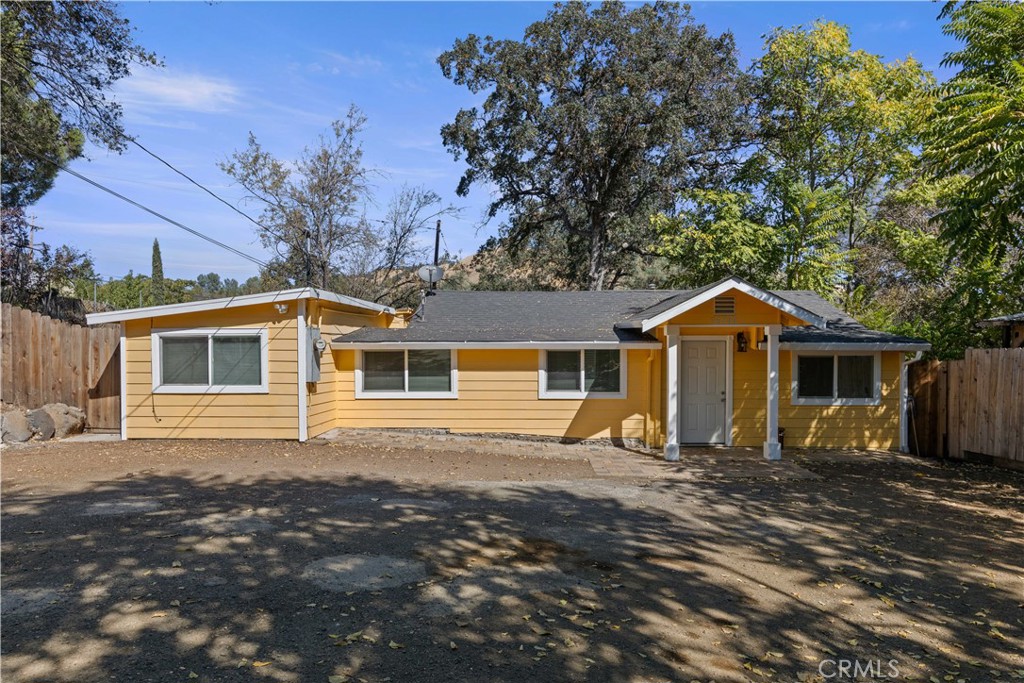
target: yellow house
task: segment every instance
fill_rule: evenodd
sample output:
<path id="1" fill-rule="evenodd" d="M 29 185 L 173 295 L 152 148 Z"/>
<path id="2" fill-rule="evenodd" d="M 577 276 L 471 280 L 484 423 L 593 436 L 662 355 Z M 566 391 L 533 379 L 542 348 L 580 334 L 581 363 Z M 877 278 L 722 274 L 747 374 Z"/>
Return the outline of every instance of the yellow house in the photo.
<path id="1" fill-rule="evenodd" d="M 309 288 L 91 315 L 90 324 L 118 322 L 122 325 L 122 438 L 276 438 L 306 440 L 338 427 L 427 428 L 466 433 L 500 433 L 576 439 L 603 438 L 640 441 L 678 459 L 680 444 L 709 444 L 759 447 L 769 459 L 781 457 L 780 433 L 787 447 L 856 447 L 893 449 L 905 447 L 905 362 L 929 347 L 924 341 L 869 330 L 810 291 L 766 291 L 735 277 L 698 289 L 585 292 L 436 292 L 414 313 Z"/>

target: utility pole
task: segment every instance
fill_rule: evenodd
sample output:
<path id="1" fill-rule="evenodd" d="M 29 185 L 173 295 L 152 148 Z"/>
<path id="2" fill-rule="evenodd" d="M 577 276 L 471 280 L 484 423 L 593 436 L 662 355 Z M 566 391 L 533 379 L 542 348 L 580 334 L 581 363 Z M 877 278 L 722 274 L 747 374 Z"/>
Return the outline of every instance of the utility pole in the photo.
<path id="1" fill-rule="evenodd" d="M 312 281 L 311 248 L 310 242 L 311 240 L 311 232 L 308 228 L 304 229 L 305 243 L 304 255 L 305 257 L 306 283 L 306 287 L 312 287 L 311 279 Z"/>
<path id="2" fill-rule="evenodd" d="M 441 233 L 441 221 L 439 218 L 436 223 L 434 253 L 433 264 L 436 268 L 439 264 L 439 249 Z M 432 280 L 429 284 L 430 291 L 433 291 L 436 287 L 436 283 Z"/>

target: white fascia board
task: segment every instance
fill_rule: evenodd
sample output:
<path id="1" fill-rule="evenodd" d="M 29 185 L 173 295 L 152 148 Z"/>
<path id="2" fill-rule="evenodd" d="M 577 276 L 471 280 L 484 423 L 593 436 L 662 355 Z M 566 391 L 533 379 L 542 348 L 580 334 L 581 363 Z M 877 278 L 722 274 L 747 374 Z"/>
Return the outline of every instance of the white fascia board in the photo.
<path id="1" fill-rule="evenodd" d="M 783 350 L 826 351 L 904 351 L 908 352 L 927 351 L 932 346 L 928 343 L 868 342 L 832 342 L 826 343 L 804 342 L 782 342 L 779 348 Z"/>
<path id="2" fill-rule="evenodd" d="M 653 317 L 642 321 L 641 328 L 645 333 L 681 314 L 734 289 L 753 297 L 805 322 L 820 328 L 825 329 L 827 325 L 827 320 L 770 292 L 760 289 L 740 280 L 729 279 L 712 288 L 693 297 L 664 312 Z"/>
<path id="3" fill-rule="evenodd" d="M 331 343 L 332 350 L 342 350 L 346 349 L 361 350 L 452 349 L 486 350 L 517 349 L 606 349 L 639 348 L 662 348 L 661 342 L 622 342 L 570 341 L 484 342 L 347 342 L 334 339 Z"/>
<path id="4" fill-rule="evenodd" d="M 302 299 L 317 299 L 378 312 L 394 313 L 394 309 L 378 304 L 330 292 L 323 292 L 310 288 L 297 288 L 272 292 L 158 306 L 154 306 L 90 314 L 86 317 L 88 325 L 110 323 L 188 313 L 227 309 L 260 304 L 286 302 Z"/>

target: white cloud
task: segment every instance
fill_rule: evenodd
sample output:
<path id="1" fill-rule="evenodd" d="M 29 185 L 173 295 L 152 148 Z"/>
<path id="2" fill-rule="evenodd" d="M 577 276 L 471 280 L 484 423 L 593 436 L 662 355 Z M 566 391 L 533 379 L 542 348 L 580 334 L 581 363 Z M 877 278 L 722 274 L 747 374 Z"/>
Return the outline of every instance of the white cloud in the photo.
<path id="1" fill-rule="evenodd" d="M 325 64 L 315 63 L 310 65 L 310 70 L 315 72 L 326 71 L 334 75 L 345 75 L 359 77 L 380 73 L 384 67 L 384 63 L 380 60 L 371 56 L 358 53 L 350 55 L 329 51 L 322 51 Z"/>
<path id="2" fill-rule="evenodd" d="M 133 74 L 119 83 L 117 90 L 118 98 L 128 112 L 149 113 L 163 112 L 171 109 L 202 113 L 218 113 L 232 109 L 239 101 L 242 89 L 227 80 L 194 73 L 185 73 L 162 69 L 144 69 Z"/>

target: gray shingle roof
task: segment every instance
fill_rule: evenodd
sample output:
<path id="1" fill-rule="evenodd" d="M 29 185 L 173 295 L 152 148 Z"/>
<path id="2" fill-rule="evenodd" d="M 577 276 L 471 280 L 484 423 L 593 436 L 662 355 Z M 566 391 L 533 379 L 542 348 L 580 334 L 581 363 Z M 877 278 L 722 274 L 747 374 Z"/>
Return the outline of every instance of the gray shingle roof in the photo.
<path id="1" fill-rule="evenodd" d="M 784 327 L 780 336 L 780 342 L 785 343 L 816 344 L 836 344 L 847 343 L 854 344 L 877 343 L 900 345 L 926 345 L 924 340 L 871 330 L 861 325 L 840 325 L 822 330 L 814 327 Z"/>
<path id="2" fill-rule="evenodd" d="M 440 291 L 427 299 L 423 319 L 414 318 L 405 329 L 363 328 L 332 339 L 337 344 L 444 342 L 448 343 L 601 342 L 653 342 L 656 338 L 634 327 L 618 328 L 616 324 L 649 318 L 697 295 L 707 288 L 691 290 L 565 291 Z M 801 290 L 777 290 L 774 294 L 828 321 L 826 330 L 809 327 L 785 327 L 780 340 L 798 343 L 924 343 L 920 340 L 870 330 L 813 292 Z"/>
<path id="3" fill-rule="evenodd" d="M 654 337 L 635 329 L 615 329 L 615 323 L 628 318 L 640 310 L 674 295 L 674 291 L 652 290 L 577 292 L 519 291 L 440 291 L 426 299 L 423 319 L 414 319 L 405 329 L 363 328 L 334 339 L 337 343 L 414 342 L 526 342 L 575 341 L 612 342 L 655 341 Z"/>
<path id="4" fill-rule="evenodd" d="M 1001 327 L 1015 323 L 1024 322 L 1024 312 L 1011 314 L 996 317 L 980 321 L 976 324 L 980 327 Z"/>

